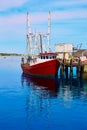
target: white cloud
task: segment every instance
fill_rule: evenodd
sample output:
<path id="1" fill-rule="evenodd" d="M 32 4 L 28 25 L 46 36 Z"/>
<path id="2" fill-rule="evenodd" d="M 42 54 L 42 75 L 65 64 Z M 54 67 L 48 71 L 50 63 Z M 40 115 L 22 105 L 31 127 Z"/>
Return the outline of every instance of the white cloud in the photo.
<path id="1" fill-rule="evenodd" d="M 75 11 L 70 12 L 68 11 L 59 11 L 51 12 L 51 19 L 52 23 L 55 21 L 57 21 L 65 19 L 65 20 L 72 19 L 79 19 L 77 18 L 83 19 L 83 18 L 87 19 L 87 10 L 83 9 L 85 10 L 78 10 L 77 12 Z M 3 29 L 2 27 L 4 27 L 4 29 L 5 29 L 12 26 L 14 28 L 15 25 L 20 25 L 18 26 L 23 25 L 27 26 L 26 25 L 26 14 L 17 15 L 17 14 L 15 15 L 9 16 L 5 17 L 7 16 L 3 17 L 5 16 L 0 17 L 0 30 Z M 32 27 L 33 23 L 35 25 L 36 23 L 36 26 L 42 24 L 40 23 L 45 23 L 43 22 L 47 23 L 48 21 L 48 13 L 30 13 L 29 15 L 30 17 L 30 22 Z M 47 24 L 46 25 L 47 27 Z"/>
<path id="2" fill-rule="evenodd" d="M 9 41 L 13 36 L 15 39 L 15 36 L 17 40 L 18 35 L 20 38 L 20 35 L 26 35 L 23 33 L 26 33 L 26 19 L 24 18 L 26 18 L 24 14 L 23 15 L 19 15 L 15 16 L 17 15 L 6 17 L 0 17 L 0 37 L 1 35 L 0 40 L 2 39 L 5 40 L 7 38 L 8 39 L 9 37 Z M 4 38 L 5 36 L 5 39 Z"/>
<path id="3" fill-rule="evenodd" d="M 61 20 L 65 19 L 66 20 L 71 19 L 75 20 L 73 19 L 87 19 L 87 10 L 85 9 L 80 10 L 79 8 L 79 10 L 75 11 L 77 10 L 69 11 L 57 11 L 51 12 L 51 21 L 54 21 L 52 22 Z M 44 12 L 46 13 L 41 13 L 37 12 L 39 13 L 31 13 L 30 15 L 30 19 L 31 23 L 39 23 L 37 24 L 41 23 L 48 22 L 48 13 Z"/>
<path id="4" fill-rule="evenodd" d="M 25 22 L 26 15 L 24 14 L 20 14 L 22 15 L 15 15 L 7 16 L 3 17 L 5 16 L 0 17 L 0 25 L 4 24 L 2 25 L 9 25 L 20 24 Z M 8 26 L 6 26 L 6 27 L 7 27 Z"/>
<path id="5" fill-rule="evenodd" d="M 14 7 L 18 7 L 24 4 L 27 0 L 0 0 L 0 11 L 1 11 Z"/>

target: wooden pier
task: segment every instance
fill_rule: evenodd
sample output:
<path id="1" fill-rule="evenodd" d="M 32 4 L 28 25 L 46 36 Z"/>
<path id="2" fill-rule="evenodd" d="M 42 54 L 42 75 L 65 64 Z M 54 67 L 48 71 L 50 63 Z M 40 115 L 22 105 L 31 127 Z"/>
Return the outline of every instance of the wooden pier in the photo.
<path id="1" fill-rule="evenodd" d="M 71 58 L 70 62 L 68 62 L 68 61 L 63 59 L 63 60 L 60 61 L 60 77 L 63 77 L 65 74 L 66 78 L 68 78 L 70 77 L 68 76 L 73 77 L 73 70 L 74 66 L 76 69 L 76 73 L 77 77 L 82 78 L 84 73 L 84 65 L 86 65 L 79 60 L 75 62 L 73 62 Z"/>

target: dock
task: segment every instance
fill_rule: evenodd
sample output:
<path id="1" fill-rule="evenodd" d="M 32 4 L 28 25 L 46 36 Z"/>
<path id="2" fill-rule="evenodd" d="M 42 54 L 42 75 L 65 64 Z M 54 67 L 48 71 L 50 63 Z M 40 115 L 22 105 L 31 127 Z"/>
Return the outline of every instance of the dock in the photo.
<path id="1" fill-rule="evenodd" d="M 58 59 L 60 62 L 60 77 L 63 77 L 65 74 L 66 78 L 68 78 L 70 77 L 68 76 L 73 77 L 73 68 L 77 68 L 74 70 L 76 70 L 76 74 L 78 78 L 83 78 L 84 76 L 84 72 L 85 74 L 84 69 L 84 68 L 87 64 L 87 63 L 84 63 L 79 60 L 75 62 L 73 62 L 71 58 L 70 62 L 67 62 L 69 61 L 62 59 L 64 60 L 60 60 Z"/>

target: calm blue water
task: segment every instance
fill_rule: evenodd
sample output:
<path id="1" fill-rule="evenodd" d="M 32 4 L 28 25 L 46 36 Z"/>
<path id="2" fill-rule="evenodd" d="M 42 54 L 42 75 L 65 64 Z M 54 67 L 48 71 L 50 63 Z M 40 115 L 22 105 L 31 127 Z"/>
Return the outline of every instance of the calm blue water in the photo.
<path id="1" fill-rule="evenodd" d="M 20 57 L 8 57 L 6 58 L 0 57 L 0 130 L 39 130 L 37 129 L 46 130 L 54 130 L 52 129 L 59 130 L 87 130 L 87 81 L 83 80 L 77 79 L 75 73 L 74 74 L 74 78 L 69 80 L 57 78 L 58 79 L 33 78 L 23 74 L 21 69 L 20 66 Z"/>

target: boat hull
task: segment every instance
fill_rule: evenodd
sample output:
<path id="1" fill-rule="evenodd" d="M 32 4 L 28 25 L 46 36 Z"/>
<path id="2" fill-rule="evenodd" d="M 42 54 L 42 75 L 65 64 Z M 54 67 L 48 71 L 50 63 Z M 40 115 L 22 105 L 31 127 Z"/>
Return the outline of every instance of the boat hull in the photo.
<path id="1" fill-rule="evenodd" d="M 30 66 L 27 64 L 21 64 L 21 67 L 24 73 L 27 74 L 34 76 L 52 76 L 50 77 L 54 76 L 52 77 L 57 76 L 58 71 L 60 64 L 58 60 L 57 59 L 53 59 L 55 60 L 52 60 L 41 63 Z"/>

